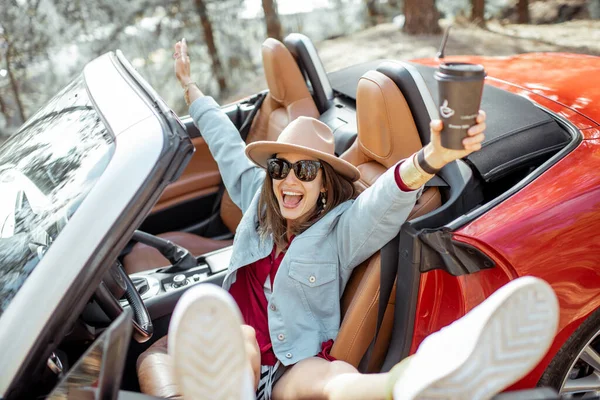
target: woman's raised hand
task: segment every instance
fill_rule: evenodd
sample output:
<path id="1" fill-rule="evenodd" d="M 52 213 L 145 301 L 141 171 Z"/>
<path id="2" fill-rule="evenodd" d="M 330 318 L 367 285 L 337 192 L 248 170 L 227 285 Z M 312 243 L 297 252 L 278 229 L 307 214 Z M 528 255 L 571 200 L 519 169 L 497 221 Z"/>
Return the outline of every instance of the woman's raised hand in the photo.
<path id="1" fill-rule="evenodd" d="M 485 138 L 484 132 L 486 128 L 485 119 L 486 121 L 486 115 L 484 111 L 480 110 L 476 120 L 477 124 L 469 128 L 467 132 L 469 136 L 463 140 L 464 150 L 455 150 L 442 147 L 441 142 L 442 121 L 438 120 L 433 120 L 430 125 L 431 137 L 431 141 L 425 148 L 425 159 L 434 168 L 439 169 L 448 163 L 465 157 L 473 152 L 481 149 L 482 142 Z"/>
<path id="2" fill-rule="evenodd" d="M 184 37 L 183 39 L 175 44 L 173 57 L 175 61 L 174 63 L 175 73 L 178 80 L 184 90 L 184 99 L 189 106 L 192 103 L 198 98 L 204 96 L 197 84 L 192 79 L 190 75 L 190 58 L 188 54 L 187 42 Z"/>
<path id="3" fill-rule="evenodd" d="M 185 88 L 189 83 L 193 82 L 190 75 L 190 59 L 188 53 L 187 43 L 184 37 L 182 40 L 177 42 L 174 47 L 174 52 L 173 57 L 175 61 L 174 65 L 176 77 L 183 88 Z"/>

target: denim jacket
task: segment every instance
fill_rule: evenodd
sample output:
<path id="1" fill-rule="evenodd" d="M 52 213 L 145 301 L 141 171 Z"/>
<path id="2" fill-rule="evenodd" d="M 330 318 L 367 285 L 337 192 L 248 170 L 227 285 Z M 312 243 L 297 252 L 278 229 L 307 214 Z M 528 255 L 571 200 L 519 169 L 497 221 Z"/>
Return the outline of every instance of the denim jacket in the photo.
<path id="1" fill-rule="evenodd" d="M 420 191 L 402 192 L 395 182 L 394 168 L 390 168 L 374 185 L 366 190 L 355 200 L 346 201 L 328 212 L 325 216 L 305 231 L 295 237 L 284 256 L 276 275 L 268 307 L 268 323 L 273 349 L 276 356 L 285 366 L 290 365 L 317 354 L 321 349 L 321 343 L 337 336 L 340 325 L 340 298 L 353 269 L 382 247 L 397 234 L 413 207 Z M 223 285 L 227 291 L 235 280 L 237 270 L 269 255 L 274 245 L 272 238 L 261 239 L 257 231 L 258 221 L 258 199 L 266 172 L 251 162 L 245 155 L 245 145 L 236 128 L 211 97 L 203 97 L 193 102 L 190 108 L 190 114 L 199 129 L 219 167 L 226 188 L 232 200 L 242 210 L 243 215 L 235 236 L 230 264 Z"/>

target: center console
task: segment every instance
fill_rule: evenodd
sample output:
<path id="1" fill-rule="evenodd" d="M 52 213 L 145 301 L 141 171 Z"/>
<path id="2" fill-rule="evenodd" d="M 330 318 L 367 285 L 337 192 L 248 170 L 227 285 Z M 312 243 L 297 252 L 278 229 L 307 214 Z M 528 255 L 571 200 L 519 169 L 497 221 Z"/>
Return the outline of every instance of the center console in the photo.
<path id="1" fill-rule="evenodd" d="M 211 283 L 221 286 L 231 259 L 232 245 L 197 257 L 197 266 L 189 269 L 173 271 L 170 265 L 129 275 L 144 301 L 153 320 L 172 313 L 175 303 L 188 288 L 199 283 Z M 123 306 L 128 305 L 127 301 L 121 300 Z"/>

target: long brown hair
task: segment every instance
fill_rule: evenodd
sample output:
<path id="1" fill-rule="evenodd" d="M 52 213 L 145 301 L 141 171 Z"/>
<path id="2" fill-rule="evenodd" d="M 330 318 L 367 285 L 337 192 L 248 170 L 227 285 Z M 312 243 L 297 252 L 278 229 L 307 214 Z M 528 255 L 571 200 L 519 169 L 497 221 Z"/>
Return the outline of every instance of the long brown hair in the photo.
<path id="1" fill-rule="evenodd" d="M 320 161 L 322 165 L 323 185 L 326 190 L 325 195 L 325 208 L 323 208 L 321 200 L 323 195 L 320 195 L 312 211 L 291 227 L 293 235 L 297 235 L 303 232 L 324 216 L 328 212 L 340 204 L 354 197 L 355 193 L 355 189 L 353 183 L 345 177 L 339 174 L 326 162 Z M 258 220 L 259 224 L 258 231 L 260 235 L 263 239 L 272 233 L 275 244 L 282 249 L 286 247 L 288 243 L 287 234 L 287 221 L 281 214 L 279 205 L 273 189 L 272 179 L 267 173 L 261 192 L 258 204 Z"/>

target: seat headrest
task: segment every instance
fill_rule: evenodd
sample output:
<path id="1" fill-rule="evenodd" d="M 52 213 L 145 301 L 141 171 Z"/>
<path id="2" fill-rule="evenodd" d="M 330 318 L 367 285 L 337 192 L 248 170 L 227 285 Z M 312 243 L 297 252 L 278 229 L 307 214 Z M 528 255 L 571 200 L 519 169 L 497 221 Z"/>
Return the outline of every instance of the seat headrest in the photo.
<path id="1" fill-rule="evenodd" d="M 430 142 L 430 130 L 429 125 L 431 120 L 439 118 L 437 107 L 426 82 L 420 72 L 421 69 L 435 70 L 431 67 L 421 66 L 399 61 L 384 61 L 375 69 L 390 78 L 397 86 L 403 95 L 410 109 L 422 142 L 424 145 Z M 429 74 L 434 75 L 431 71 Z"/>
<path id="2" fill-rule="evenodd" d="M 359 80 L 356 99 L 357 104 L 358 142 L 359 148 L 364 155 L 388 168 L 419 150 L 422 145 L 416 125 L 406 100 L 399 88 L 390 78 L 377 71 L 368 71 Z"/>
<path id="3" fill-rule="evenodd" d="M 281 105 L 286 108 L 291 104 L 299 100 L 311 97 L 310 93 L 298 65 L 290 52 L 282 43 L 277 40 L 272 38 L 267 38 L 262 46 L 262 56 L 265 75 L 271 97 Z"/>
<path id="4" fill-rule="evenodd" d="M 312 41 L 305 35 L 298 33 L 291 33 L 284 38 L 284 43 L 286 47 L 290 51 L 297 63 L 303 75 L 307 78 L 310 83 L 314 100 L 320 113 L 324 113 L 332 106 L 332 102 L 334 98 L 334 93 L 332 88 L 326 71 L 320 59 L 317 51 Z"/>

